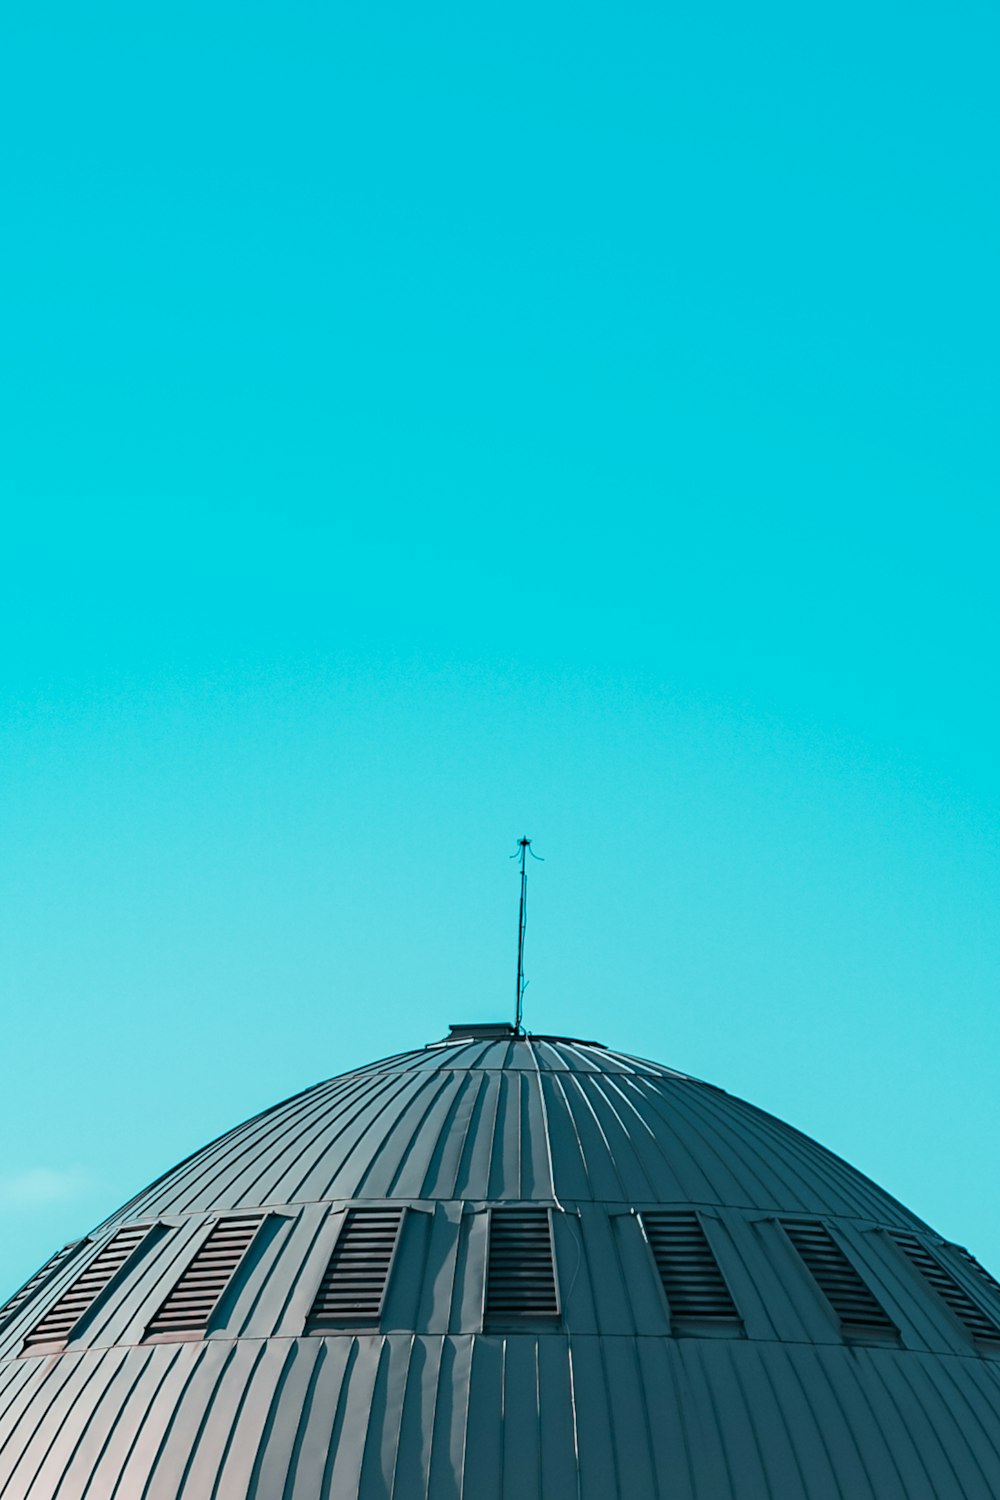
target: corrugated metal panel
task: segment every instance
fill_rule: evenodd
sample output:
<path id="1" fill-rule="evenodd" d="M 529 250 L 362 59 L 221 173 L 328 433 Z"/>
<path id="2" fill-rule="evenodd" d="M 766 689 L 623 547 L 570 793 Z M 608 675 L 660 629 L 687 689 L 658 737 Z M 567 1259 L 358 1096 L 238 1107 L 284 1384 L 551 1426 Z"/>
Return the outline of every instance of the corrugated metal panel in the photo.
<path id="1" fill-rule="evenodd" d="M 1000 1323 L 975 1302 L 931 1250 L 914 1235 L 894 1232 L 891 1237 L 919 1273 L 950 1310 L 975 1337 L 993 1341 L 1000 1341 Z"/>
<path id="2" fill-rule="evenodd" d="M 783 1220 L 783 1228 L 811 1275 L 837 1315 L 844 1330 L 849 1334 L 863 1335 L 872 1332 L 896 1333 L 895 1326 L 857 1270 L 826 1227 L 817 1221 Z"/>
<path id="3" fill-rule="evenodd" d="M 670 1213 L 647 1211 L 642 1214 L 642 1222 L 667 1299 L 673 1324 L 712 1322 L 739 1323 L 739 1313 L 697 1214 L 693 1211 Z"/>
<path id="4" fill-rule="evenodd" d="M 666 1334 L 669 1330 L 663 1286 L 637 1216 L 586 1203 L 574 1212 L 553 1213 L 553 1250 L 563 1289 L 559 1310 L 567 1328 L 582 1335 Z M 489 1212 L 485 1204 L 411 1204 L 404 1253 L 394 1266 L 381 1316 L 381 1327 L 423 1333 L 470 1332 L 482 1326 Z M 703 1223 L 715 1258 L 739 1312 L 743 1335 L 751 1339 L 830 1342 L 841 1338 L 841 1328 L 776 1218 L 757 1219 L 740 1209 L 708 1210 Z M 336 1226 L 349 1208 L 384 1208 L 394 1217 L 403 1206 L 390 1201 L 379 1205 L 315 1206 L 268 1216 L 252 1255 L 211 1318 L 212 1333 L 234 1337 L 296 1336 L 305 1328 L 312 1300 L 333 1253 Z M 179 1223 L 109 1287 L 73 1335 L 74 1347 L 138 1342 L 216 1222 L 208 1215 Z M 861 1231 L 849 1221 L 835 1221 L 829 1227 L 910 1348 L 936 1349 L 942 1353 L 967 1353 L 967 1333 L 927 1285 L 914 1274 L 885 1235 Z M 4 1349 L 18 1350 L 25 1328 L 24 1314 L 0 1340 L 0 1370 Z M 33 1305 L 36 1320 L 57 1297 L 65 1275 Z M 638 1204 L 640 1216 L 694 1212 Z"/>
<path id="5" fill-rule="evenodd" d="M 519 1042 L 454 1044 L 408 1054 L 317 1086 L 240 1126 L 166 1175 L 127 1207 L 131 1216 L 257 1208 L 320 1200 L 397 1197 L 404 1202 L 428 1197 L 552 1201 L 650 1201 L 741 1206 L 810 1216 L 847 1215 L 911 1230 L 925 1227 L 895 1201 L 816 1143 L 722 1091 L 672 1071 L 591 1046 L 529 1040 Z"/>
<path id="6" fill-rule="evenodd" d="M 546 1209 L 512 1207 L 493 1210 L 490 1217 L 489 1242 L 485 1302 L 486 1327 L 508 1326 L 513 1322 L 542 1318 L 557 1318 L 559 1311 L 553 1256 L 550 1215 Z"/>
<path id="7" fill-rule="evenodd" d="M 24 1353 L 30 1353 L 47 1346 L 65 1344 L 77 1324 L 93 1307 L 100 1296 L 123 1269 L 152 1230 L 149 1224 L 127 1226 L 117 1231 L 64 1293 L 27 1335 L 24 1344 Z"/>
<path id="8" fill-rule="evenodd" d="M 401 1208 L 359 1208 L 349 1210 L 310 1311 L 308 1325 L 311 1332 L 359 1321 L 377 1323 L 381 1313 L 387 1285 L 398 1242 L 403 1213 Z"/>
<path id="9" fill-rule="evenodd" d="M 555 1333 L 486 1337 L 343 1336 L 261 1343 L 183 1344 L 69 1355 L 51 1363 L 33 1362 L 16 1434 L 0 1448 L 1 1500 L 270 1500 L 555 1500 L 565 1494 L 584 1500 L 825 1500 L 995 1500 L 1000 1491 L 999 1384 L 976 1358 L 943 1361 L 894 1349 L 757 1345 L 738 1341 L 571 1338 Z M 56 1432 L 50 1426 L 54 1403 L 62 1418 Z M 47 1371 L 62 1376 L 56 1391 Z"/>
<path id="10" fill-rule="evenodd" d="M 222 1218 L 215 1225 L 149 1323 L 146 1336 L 192 1336 L 206 1330 L 216 1309 L 248 1251 L 262 1222 L 261 1216 Z"/>

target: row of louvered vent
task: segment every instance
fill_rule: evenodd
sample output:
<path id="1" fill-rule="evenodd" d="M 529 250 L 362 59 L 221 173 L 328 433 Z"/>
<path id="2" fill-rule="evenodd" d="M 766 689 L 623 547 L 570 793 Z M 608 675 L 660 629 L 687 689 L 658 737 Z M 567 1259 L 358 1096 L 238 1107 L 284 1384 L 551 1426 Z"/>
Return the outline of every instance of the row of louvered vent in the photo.
<path id="1" fill-rule="evenodd" d="M 402 1209 L 351 1209 L 348 1213 L 307 1321 L 310 1331 L 356 1323 L 375 1324 L 380 1316 L 401 1226 Z M 550 1215 L 546 1209 L 496 1209 L 491 1215 L 485 1301 L 486 1326 L 520 1320 L 557 1318 L 559 1312 L 554 1265 Z"/>
<path id="2" fill-rule="evenodd" d="M 550 1210 L 543 1208 L 501 1207 L 491 1211 L 483 1324 L 488 1329 L 510 1328 L 559 1318 Z M 385 1207 L 348 1209 L 307 1320 L 308 1331 L 374 1325 L 379 1321 L 400 1234 L 404 1209 Z M 676 1330 L 740 1325 L 740 1315 L 697 1213 L 692 1211 L 651 1211 L 640 1216 Z M 219 1218 L 147 1328 L 149 1338 L 196 1337 L 208 1329 L 263 1223 L 263 1216 L 234 1216 Z M 845 1336 L 896 1335 L 895 1325 L 829 1230 L 814 1220 L 781 1220 L 788 1239 L 840 1321 Z M 150 1240 L 165 1232 L 161 1226 L 123 1227 L 101 1250 L 28 1334 L 23 1353 L 60 1347 Z M 957 1283 L 936 1256 L 914 1235 L 895 1231 L 890 1236 L 922 1278 L 976 1338 L 1000 1341 L 1000 1325 Z M 80 1248 L 75 1244 L 58 1253 L 0 1312 L 0 1324 L 9 1319 Z M 987 1282 L 997 1285 L 967 1252 L 960 1252 Z"/>
<path id="3" fill-rule="evenodd" d="M 357 1208 L 348 1211 L 308 1317 L 308 1331 L 379 1322 L 403 1216 L 402 1208 Z M 485 1308 L 487 1325 L 535 1318 L 554 1319 L 559 1314 L 549 1213 L 546 1209 L 496 1209 L 491 1215 Z M 237 1216 L 218 1220 L 145 1331 L 152 1338 L 195 1336 L 205 1331 L 263 1222 L 261 1217 Z M 23 1351 L 62 1345 L 153 1231 L 148 1225 L 120 1229 L 28 1335 Z M 18 1294 L 19 1307 L 54 1268 L 55 1258 Z"/>

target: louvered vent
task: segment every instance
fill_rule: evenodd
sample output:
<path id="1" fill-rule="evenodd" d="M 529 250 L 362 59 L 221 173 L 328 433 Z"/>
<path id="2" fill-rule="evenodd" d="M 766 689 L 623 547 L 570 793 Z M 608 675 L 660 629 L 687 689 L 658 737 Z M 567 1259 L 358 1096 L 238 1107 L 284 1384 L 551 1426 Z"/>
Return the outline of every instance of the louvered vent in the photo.
<path id="1" fill-rule="evenodd" d="M 845 1332 L 862 1332 L 876 1330 L 895 1333 L 896 1329 L 887 1314 L 857 1270 L 823 1224 L 815 1221 L 782 1221 L 785 1231 L 802 1260 L 840 1320 Z"/>
<path id="2" fill-rule="evenodd" d="M 27 1336 L 22 1353 L 29 1353 L 39 1345 L 64 1345 L 75 1326 L 150 1233 L 150 1225 L 121 1228 L 95 1257 Z"/>
<path id="3" fill-rule="evenodd" d="M 8 1324 L 45 1283 L 51 1280 L 56 1274 L 84 1244 L 83 1240 L 72 1242 L 55 1253 L 0 1309 L 0 1329 Z"/>
<path id="4" fill-rule="evenodd" d="M 977 1304 L 951 1275 L 932 1252 L 914 1235 L 895 1231 L 891 1237 L 911 1263 L 957 1318 L 975 1337 L 995 1341 L 1000 1340 L 1000 1326 Z"/>
<path id="5" fill-rule="evenodd" d="M 544 1208 L 498 1208 L 491 1211 L 485 1307 L 486 1326 L 508 1325 L 522 1320 L 558 1318 L 559 1310 L 554 1267 L 550 1212 Z"/>
<path id="6" fill-rule="evenodd" d="M 642 1214 L 642 1222 L 666 1296 L 673 1322 L 740 1323 L 739 1314 L 697 1214 L 691 1211 L 681 1212 L 648 1212 Z"/>
<path id="7" fill-rule="evenodd" d="M 147 1328 L 147 1336 L 194 1335 L 206 1330 L 211 1317 L 251 1244 L 262 1221 L 262 1216 L 220 1218 Z"/>
<path id="8" fill-rule="evenodd" d="M 954 1245 L 950 1247 L 970 1266 L 974 1269 L 977 1273 L 995 1292 L 1000 1293 L 1000 1283 L 978 1260 L 969 1250 L 962 1246 Z"/>
<path id="9" fill-rule="evenodd" d="M 399 1208 L 356 1208 L 348 1211 L 308 1318 L 308 1331 L 357 1323 L 373 1324 L 378 1322 L 399 1234 L 403 1210 Z"/>

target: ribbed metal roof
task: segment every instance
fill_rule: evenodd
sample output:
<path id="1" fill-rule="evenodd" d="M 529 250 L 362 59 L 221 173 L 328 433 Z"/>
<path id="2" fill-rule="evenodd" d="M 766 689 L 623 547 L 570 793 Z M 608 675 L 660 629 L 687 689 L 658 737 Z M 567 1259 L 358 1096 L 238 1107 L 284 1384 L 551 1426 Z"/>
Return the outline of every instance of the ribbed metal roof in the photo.
<path id="1" fill-rule="evenodd" d="M 165 1176 L 127 1205 L 128 1217 L 345 1199 L 445 1199 L 693 1203 L 869 1216 L 908 1228 L 918 1221 L 880 1189 L 801 1133 L 722 1091 L 673 1070 L 590 1043 L 528 1038 L 523 1040 L 448 1042 L 395 1056 L 318 1085 L 236 1128 Z"/>
<path id="2" fill-rule="evenodd" d="M 167 1173 L 63 1258 L 0 1318 L 0 1500 L 387 1500 L 766 1500 L 995 1500 L 1000 1491 L 1000 1294 L 968 1260 L 869 1180 L 803 1134 L 719 1089 L 657 1064 L 572 1039 L 461 1035 L 324 1082 L 246 1122 Z"/>

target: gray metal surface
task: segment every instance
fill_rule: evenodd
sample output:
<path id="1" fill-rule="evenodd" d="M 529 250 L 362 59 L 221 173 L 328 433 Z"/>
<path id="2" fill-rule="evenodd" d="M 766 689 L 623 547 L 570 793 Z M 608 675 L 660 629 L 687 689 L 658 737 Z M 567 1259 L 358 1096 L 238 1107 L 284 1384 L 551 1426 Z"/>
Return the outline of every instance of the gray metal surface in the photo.
<path id="1" fill-rule="evenodd" d="M 339 1199 L 453 1199 L 741 1204 L 752 1208 L 872 1216 L 907 1229 L 918 1221 L 876 1186 L 798 1131 L 720 1090 L 665 1068 L 595 1046 L 531 1040 L 441 1044 L 391 1058 L 324 1083 L 252 1119 L 183 1163 L 135 1198 L 118 1218 Z"/>
<path id="2" fill-rule="evenodd" d="M 875 1185 L 801 1133 L 709 1085 L 587 1042 L 456 1038 L 325 1082 L 240 1126 L 162 1177 L 98 1230 L 0 1324 L 0 1500 L 564 1500 L 835 1500 L 995 1500 L 1000 1493 L 1000 1345 L 975 1336 L 1000 1314 L 1000 1295 L 966 1259 Z M 543 1205 L 550 1210 L 559 1311 L 511 1332 L 483 1330 L 491 1205 Z M 381 1295 L 363 1297 L 361 1325 L 332 1329 L 309 1318 L 348 1211 L 359 1204 L 404 1210 Z M 163 1334 L 153 1321 L 210 1238 L 221 1214 L 264 1218 L 202 1330 Z M 123 1226 L 152 1229 L 74 1325 L 62 1352 L 34 1354 L 25 1340 Z M 781 1220 L 819 1222 L 835 1245 L 833 1301 L 859 1276 L 887 1317 L 879 1327 L 855 1327 L 825 1296 Z M 697 1212 L 699 1229 L 679 1237 L 705 1304 L 671 1309 L 642 1222 L 665 1210 Z M 899 1247 L 913 1236 L 966 1297 L 945 1297 Z M 986 1316 L 963 1322 L 967 1298 Z"/>

